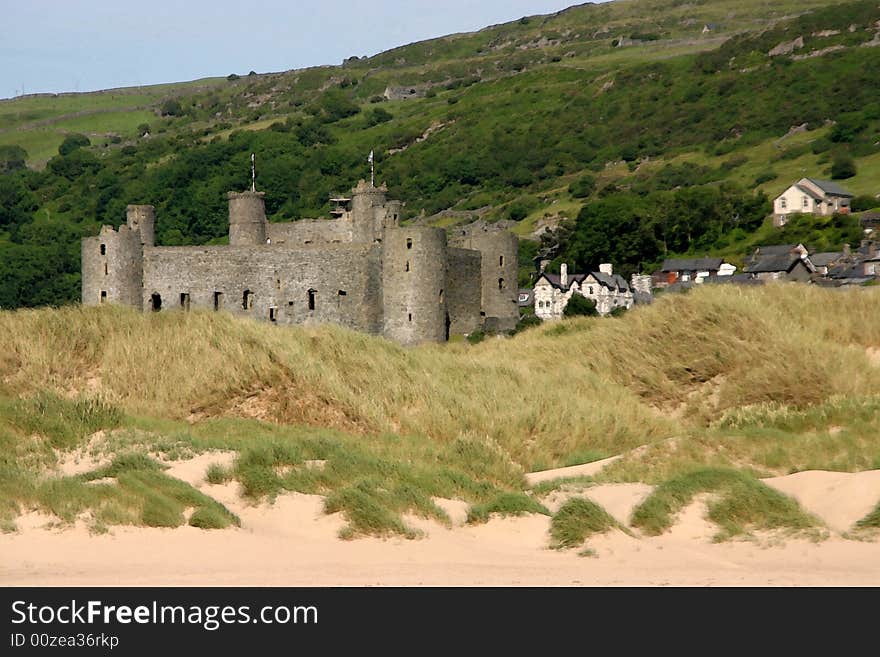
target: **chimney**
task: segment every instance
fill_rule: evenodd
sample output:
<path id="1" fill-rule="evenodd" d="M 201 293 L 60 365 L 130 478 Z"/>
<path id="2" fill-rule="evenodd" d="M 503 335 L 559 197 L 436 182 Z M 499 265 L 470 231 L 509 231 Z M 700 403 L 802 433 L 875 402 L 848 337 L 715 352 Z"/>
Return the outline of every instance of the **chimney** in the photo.
<path id="1" fill-rule="evenodd" d="M 604 263 L 599 265 L 599 272 L 608 275 L 613 275 L 613 265 L 610 263 Z"/>
<path id="2" fill-rule="evenodd" d="M 562 263 L 560 266 L 560 283 L 563 288 L 567 287 L 568 279 L 567 263 Z"/>
<path id="3" fill-rule="evenodd" d="M 843 259 L 848 260 L 851 258 L 851 248 L 850 244 L 846 243 L 844 244 L 843 245 Z"/>

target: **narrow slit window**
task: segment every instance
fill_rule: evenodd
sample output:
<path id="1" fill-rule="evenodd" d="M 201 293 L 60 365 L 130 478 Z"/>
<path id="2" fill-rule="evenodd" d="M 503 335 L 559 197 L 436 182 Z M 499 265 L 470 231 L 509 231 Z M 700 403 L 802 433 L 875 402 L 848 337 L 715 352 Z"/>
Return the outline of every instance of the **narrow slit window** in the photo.
<path id="1" fill-rule="evenodd" d="M 406 243 L 407 249 L 411 249 L 413 244 L 413 240 L 411 238 L 407 238 Z"/>
<path id="2" fill-rule="evenodd" d="M 405 267 L 405 271 L 408 272 L 410 271 L 410 262 L 408 261 L 406 261 Z"/>
<path id="3" fill-rule="evenodd" d="M 277 308 L 275 307 L 270 307 L 269 310 L 269 319 L 272 323 L 277 321 Z"/>
<path id="4" fill-rule="evenodd" d="M 100 290 L 100 303 L 105 303 L 107 299 L 107 291 L 102 290 L 101 292 Z"/>
<path id="5" fill-rule="evenodd" d="M 409 313 L 408 316 L 408 321 L 411 322 L 412 322 L 412 313 Z"/>
<path id="6" fill-rule="evenodd" d="M 101 244 L 100 247 L 100 254 L 102 255 L 106 255 L 106 246 L 105 244 Z"/>
<path id="7" fill-rule="evenodd" d="M 439 292 L 439 303 L 441 303 L 441 305 L 444 301 L 444 291 L 442 288 Z"/>
<path id="8" fill-rule="evenodd" d="M 188 311 L 190 308 L 190 293 L 180 293 L 180 305 L 183 310 Z"/>
<path id="9" fill-rule="evenodd" d="M 505 256 L 501 255 L 499 257 L 499 266 L 503 266 L 504 264 L 504 257 Z"/>
<path id="10" fill-rule="evenodd" d="M 278 279 L 276 279 L 276 289 L 281 290 L 282 288 L 282 283 L 280 278 Z"/>
<path id="11" fill-rule="evenodd" d="M 503 290 L 505 286 L 505 283 L 504 278 L 499 278 L 498 281 L 498 288 L 499 290 Z"/>
<path id="12" fill-rule="evenodd" d="M 151 311 L 157 312 L 161 310 L 162 302 L 161 295 L 157 293 L 153 293 L 151 296 Z"/>
<path id="13" fill-rule="evenodd" d="M 316 306 L 316 290 L 310 289 L 308 292 L 308 311 L 314 311 Z"/>
<path id="14" fill-rule="evenodd" d="M 107 275 L 108 275 L 108 263 L 105 262 L 104 265 L 104 274 Z"/>
<path id="15" fill-rule="evenodd" d="M 243 310 L 250 310 L 253 306 L 253 293 L 249 290 L 245 290 L 243 293 L 242 302 L 242 306 Z"/>
<path id="16" fill-rule="evenodd" d="M 213 307 L 215 311 L 221 310 L 223 306 L 223 293 L 215 291 L 213 295 Z"/>

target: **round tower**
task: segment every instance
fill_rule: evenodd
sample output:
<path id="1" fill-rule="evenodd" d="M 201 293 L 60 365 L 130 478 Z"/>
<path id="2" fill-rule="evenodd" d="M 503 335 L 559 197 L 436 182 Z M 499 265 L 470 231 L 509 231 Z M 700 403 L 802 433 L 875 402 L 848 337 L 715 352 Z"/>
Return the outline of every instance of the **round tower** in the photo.
<path id="1" fill-rule="evenodd" d="M 369 243 L 381 238 L 385 224 L 387 187 L 383 186 L 377 187 L 362 180 L 351 191 L 351 209 L 352 229 L 354 241 Z"/>
<path id="2" fill-rule="evenodd" d="M 264 192 L 246 191 L 244 192 L 229 192 L 227 196 L 229 208 L 229 244 L 233 246 L 250 246 L 265 245 L 267 241 L 267 222 L 265 213 Z"/>
<path id="3" fill-rule="evenodd" d="M 127 224 L 132 231 L 139 232 L 142 245 L 147 247 L 151 247 L 155 245 L 155 208 L 151 205 L 128 205 L 126 209 L 127 220 Z"/>
<path id="4" fill-rule="evenodd" d="M 128 305 L 140 309 L 142 305 L 143 279 L 143 248 L 141 233 L 133 230 L 126 225 L 122 225 L 117 232 L 110 226 L 103 226 L 98 236 L 83 238 L 81 250 L 82 274 L 81 285 L 82 305 L 115 304 Z"/>
<path id="5" fill-rule="evenodd" d="M 427 227 L 405 227 L 386 229 L 383 247 L 383 286 L 384 336 L 407 346 L 427 341 L 441 342 L 448 338 L 448 322 L 446 281 L 447 259 L 446 233 L 443 229 Z"/>

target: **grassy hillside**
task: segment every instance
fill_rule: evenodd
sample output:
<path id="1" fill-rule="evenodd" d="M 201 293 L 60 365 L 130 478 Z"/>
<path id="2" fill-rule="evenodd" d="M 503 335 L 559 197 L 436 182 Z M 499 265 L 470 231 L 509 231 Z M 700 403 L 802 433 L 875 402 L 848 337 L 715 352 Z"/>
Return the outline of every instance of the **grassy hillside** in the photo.
<path id="1" fill-rule="evenodd" d="M 476 217 L 519 220 L 518 234 L 530 239 L 537 228 L 577 218 L 583 208 L 613 196 L 665 212 L 637 225 L 642 233 L 626 253 L 582 240 L 561 247 L 577 269 L 614 259 L 624 271 L 653 268 L 666 255 L 698 251 L 734 255 L 761 241 L 800 240 L 819 233 L 818 246 L 858 233 L 855 223 L 842 232 L 809 225 L 799 234 L 778 234 L 760 226 L 769 206 L 761 193 L 774 194 L 802 175 L 829 177 L 834 160 L 852 157 L 856 174 L 842 181 L 871 206 L 880 162 L 880 99 L 874 83 L 880 71 L 879 9 L 872 2 L 738 2 L 714 0 L 696 4 L 651 0 L 622 1 L 591 5 L 405 46 L 368 58 L 351 57 L 340 65 L 88 94 L 24 98 L 0 102 L 0 147 L 19 146 L 27 153 L 1 151 L 0 198 L 0 308 L 64 303 L 78 299 L 80 236 L 94 234 L 102 223 L 120 224 L 127 202 L 156 204 L 158 241 L 166 245 L 222 242 L 226 233 L 225 191 L 248 185 L 250 152 L 257 152 L 259 186 L 265 190 L 271 221 L 326 215 L 330 193 L 345 189 L 367 173 L 366 154 L 375 149 L 379 179 L 387 181 L 391 194 L 406 201 L 406 218 L 447 226 Z M 693 203 L 669 196 L 673 190 L 697 188 L 706 198 L 724 184 L 723 202 L 709 202 L 700 217 L 676 217 Z M 70 133 L 85 133 L 92 145 L 62 155 L 54 153 Z M 424 98 L 384 100 L 388 87 L 414 89 Z M 771 57 L 771 49 L 801 38 L 803 46 Z M 596 213 L 589 213 L 577 223 L 594 231 Z"/>
<path id="2" fill-rule="evenodd" d="M 876 288 L 845 291 L 786 286 L 751 289 L 706 286 L 687 295 L 669 295 L 618 318 L 569 320 L 478 344 L 425 345 L 411 350 L 335 327 L 279 328 L 212 313 L 141 314 L 117 307 L 0 311 L 0 513 L 8 526 L 22 509 L 44 507 L 69 520 L 90 509 L 97 526 L 125 523 L 179 525 L 184 507 L 203 509 L 196 522 L 222 527 L 236 521 L 220 507 L 163 474 L 158 459 L 173 459 L 215 448 L 235 450 L 239 456 L 232 469 L 214 468 L 213 481 L 235 480 L 255 499 L 287 490 L 325 494 L 328 509 L 347 513 L 354 533 L 408 532 L 399 515 L 405 510 L 443 519 L 431 496 L 462 498 L 472 504 L 475 523 L 492 511 L 540 511 L 534 493 L 528 494 L 523 472 L 592 460 L 647 445 L 605 470 L 604 480 L 660 483 L 682 477 L 693 487 L 704 480 L 687 478 L 703 467 L 739 472 L 710 476 L 744 494 L 755 476 L 819 468 L 853 471 L 880 467 L 876 354 L 880 352 L 880 296 Z M 61 476 L 56 464 L 76 452 L 109 459 L 106 466 L 75 476 Z"/>

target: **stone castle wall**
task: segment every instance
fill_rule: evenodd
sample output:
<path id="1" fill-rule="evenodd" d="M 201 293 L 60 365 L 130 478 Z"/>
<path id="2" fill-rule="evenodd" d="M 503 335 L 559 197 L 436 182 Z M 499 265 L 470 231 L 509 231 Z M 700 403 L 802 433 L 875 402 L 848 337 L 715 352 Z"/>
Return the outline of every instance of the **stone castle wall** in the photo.
<path id="1" fill-rule="evenodd" d="M 321 247 L 295 249 L 245 246 L 157 247 L 145 251 L 144 268 L 143 308 L 154 309 L 154 297 L 161 301 L 161 310 L 214 309 L 272 322 L 287 324 L 332 322 L 357 330 L 381 334 L 380 248 L 372 245 L 325 245 Z"/>
<path id="2" fill-rule="evenodd" d="M 482 257 L 481 252 L 451 247 L 447 247 L 448 262 L 446 287 L 447 293 L 447 304 L 450 320 L 450 333 L 461 335 L 468 334 L 482 327 L 481 313 L 481 287 L 478 283 L 481 276 Z"/>

